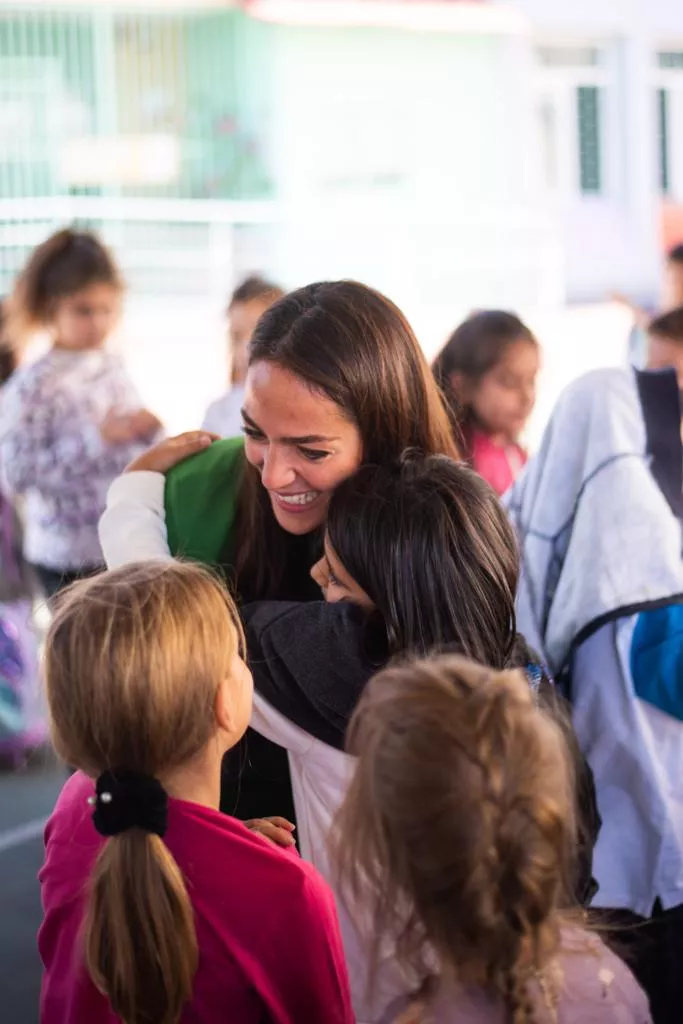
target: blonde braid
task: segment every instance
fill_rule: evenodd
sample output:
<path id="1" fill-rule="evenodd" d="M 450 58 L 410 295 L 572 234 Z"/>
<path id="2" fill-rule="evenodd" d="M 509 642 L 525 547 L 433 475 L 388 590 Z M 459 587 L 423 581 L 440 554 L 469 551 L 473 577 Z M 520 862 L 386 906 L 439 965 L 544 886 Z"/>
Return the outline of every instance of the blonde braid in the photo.
<path id="1" fill-rule="evenodd" d="M 536 1018 L 533 1001 L 528 986 L 529 979 L 527 973 L 522 971 L 518 963 L 509 972 L 505 980 L 505 989 L 503 995 L 504 1002 L 512 1024 L 535 1024 Z"/>
<path id="2" fill-rule="evenodd" d="M 480 987 L 501 998 L 512 1024 L 534 1024 L 537 995 L 531 983 L 558 951 L 560 940 L 558 908 L 563 905 L 575 836 L 571 766 L 561 729 L 534 702 L 527 681 L 520 672 L 495 672 L 453 655 L 389 667 L 371 681 L 356 711 L 350 732 L 350 752 L 358 756 L 357 769 L 335 831 L 335 850 L 341 890 L 362 901 L 373 924 L 373 937 L 395 935 L 397 961 L 424 977 L 431 974 L 460 985 Z"/>

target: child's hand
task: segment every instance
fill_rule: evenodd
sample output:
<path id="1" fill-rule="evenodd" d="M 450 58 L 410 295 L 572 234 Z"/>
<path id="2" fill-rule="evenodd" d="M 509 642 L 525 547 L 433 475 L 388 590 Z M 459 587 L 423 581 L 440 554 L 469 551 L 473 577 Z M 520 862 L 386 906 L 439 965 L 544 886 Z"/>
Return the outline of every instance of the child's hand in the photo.
<path id="1" fill-rule="evenodd" d="M 179 463 L 210 446 L 215 441 L 220 440 L 219 436 L 205 431 L 192 431 L 162 441 L 152 447 L 127 466 L 126 472 L 147 471 L 165 473 Z"/>
<path id="2" fill-rule="evenodd" d="M 293 835 L 295 826 L 287 820 L 278 816 L 273 817 L 247 820 L 243 824 L 248 828 L 259 835 L 265 840 L 272 845 L 288 848 L 293 846 L 295 842 Z"/>
<path id="3" fill-rule="evenodd" d="M 105 442 L 111 444 L 124 444 L 136 439 L 135 426 L 133 422 L 133 417 L 129 413 L 122 414 L 113 409 L 107 413 L 99 427 L 100 435 Z"/>
<path id="4" fill-rule="evenodd" d="M 136 439 L 145 440 L 152 437 L 162 426 L 161 421 L 151 411 L 142 409 L 130 415 L 131 428 Z"/>

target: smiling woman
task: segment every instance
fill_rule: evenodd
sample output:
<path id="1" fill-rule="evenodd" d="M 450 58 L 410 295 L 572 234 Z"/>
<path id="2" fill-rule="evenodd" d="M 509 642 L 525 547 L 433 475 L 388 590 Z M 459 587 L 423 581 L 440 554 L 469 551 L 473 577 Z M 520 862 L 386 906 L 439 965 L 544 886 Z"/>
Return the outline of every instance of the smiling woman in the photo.
<path id="1" fill-rule="evenodd" d="M 397 460 L 405 449 L 457 456 L 449 416 L 414 334 L 400 310 L 382 295 L 356 282 L 310 284 L 278 301 L 260 318 L 250 348 L 244 410 L 245 438 L 212 442 L 208 435 L 194 434 L 159 445 L 130 466 L 131 471 L 114 483 L 99 534 L 109 566 L 146 556 L 180 555 L 223 567 L 241 603 L 265 598 L 302 601 L 319 598 L 320 591 L 309 575 L 311 567 L 322 553 L 322 527 L 332 492 L 364 463 L 385 464 Z M 250 818 L 273 813 L 273 782 L 279 771 L 270 761 L 256 772 L 266 781 L 270 811 L 242 775 L 239 788 L 225 779 L 225 792 L 240 793 L 223 802 L 224 808 Z M 292 803 L 286 776 L 278 812 L 286 815 Z M 252 768 L 259 759 L 259 738 L 249 737 L 249 760 Z"/>
<path id="2" fill-rule="evenodd" d="M 449 417 L 414 334 L 400 310 L 384 296 L 354 281 L 308 285 L 276 302 L 260 319 L 251 343 L 243 414 L 245 438 L 212 443 L 208 435 L 194 434 L 158 445 L 129 468 L 167 474 L 166 480 L 150 477 L 117 481 L 110 496 L 109 509 L 100 528 L 107 563 L 114 566 L 135 557 L 159 555 L 164 531 L 145 506 L 147 496 L 163 493 L 170 553 L 225 566 L 241 600 L 268 598 L 306 599 L 315 596 L 307 573 L 322 549 L 321 528 L 332 491 L 364 462 L 383 464 L 398 458 L 407 447 L 429 454 L 457 455 Z"/>
<path id="3" fill-rule="evenodd" d="M 306 534 L 319 525 L 333 491 L 361 462 L 362 444 L 358 429 L 332 400 L 313 392 L 298 377 L 274 364 L 261 362 L 254 365 L 249 375 L 244 410 L 245 455 L 250 464 L 259 470 L 262 484 L 268 493 L 275 518 L 284 529 L 293 534 Z"/>

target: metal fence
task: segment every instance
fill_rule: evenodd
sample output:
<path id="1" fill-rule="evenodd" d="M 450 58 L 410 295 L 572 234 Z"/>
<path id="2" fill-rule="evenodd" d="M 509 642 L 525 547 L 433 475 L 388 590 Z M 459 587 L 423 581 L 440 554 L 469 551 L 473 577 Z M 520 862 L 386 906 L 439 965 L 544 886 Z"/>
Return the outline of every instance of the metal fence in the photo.
<path id="1" fill-rule="evenodd" d="M 265 153 L 268 116 L 268 26 L 253 22 L 238 10 L 156 10 L 128 12 L 97 3 L 90 11 L 54 8 L 0 7 L 0 197 L 78 194 L 163 196 L 189 198 L 259 199 L 270 194 L 271 184 Z"/>
<path id="2" fill-rule="evenodd" d="M 6 4 L 0 0 L 0 295 L 6 293 L 32 247 L 57 228 L 72 222 L 96 229 L 114 249 L 133 294 L 193 298 L 220 304 L 241 274 L 261 269 L 290 286 L 321 277 L 358 276 L 418 310 L 472 304 L 551 304 L 561 299 L 562 277 L 560 241 L 553 218 L 541 209 L 519 208 L 504 198 L 454 212 L 446 195 L 442 204 L 417 203 L 374 190 L 360 197 L 342 190 L 291 197 L 286 184 L 294 162 L 286 160 L 282 145 L 296 147 L 302 136 L 283 142 L 281 126 L 272 124 L 280 96 L 271 77 L 283 63 L 277 27 L 249 17 L 239 8 L 161 7 L 134 10 L 97 1 L 90 9 Z M 344 107 L 346 134 L 354 145 L 357 118 Z M 373 138 L 373 119 L 365 119 L 366 135 Z M 303 119 L 303 135 L 316 130 Z"/>

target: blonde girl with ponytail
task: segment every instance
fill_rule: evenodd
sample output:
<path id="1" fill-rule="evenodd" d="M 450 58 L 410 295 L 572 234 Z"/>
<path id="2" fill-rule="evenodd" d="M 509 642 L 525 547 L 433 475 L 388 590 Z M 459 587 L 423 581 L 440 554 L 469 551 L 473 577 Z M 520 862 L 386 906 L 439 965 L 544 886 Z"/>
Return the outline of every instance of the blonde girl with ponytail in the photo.
<path id="1" fill-rule="evenodd" d="M 252 680 L 241 655 L 242 635 L 234 605 L 218 581 L 196 565 L 150 561 L 78 583 L 60 596 L 46 645 L 45 672 L 54 744 L 60 756 L 77 770 L 65 785 L 46 830 L 46 856 L 40 875 L 44 912 L 38 943 L 45 970 L 41 1003 L 41 1024 L 225 1024 L 352 1023 L 348 985 L 332 896 L 314 869 L 219 810 L 221 758 L 242 738 L 251 714 Z"/>
<path id="2" fill-rule="evenodd" d="M 331 840 L 341 889 L 349 908 L 363 907 L 363 919 L 373 923 L 369 942 L 371 965 L 387 954 L 387 942 L 394 941 L 397 961 L 405 973 L 408 994 L 386 1010 L 381 1024 L 648 1024 L 651 1020 L 646 998 L 625 966 L 578 920 L 565 914 L 576 848 L 572 769 L 562 728 L 534 702 L 527 680 L 518 672 L 496 672 L 454 655 L 388 667 L 369 683 L 354 714 L 347 739 L 349 751 L 358 757 L 355 773 Z"/>

